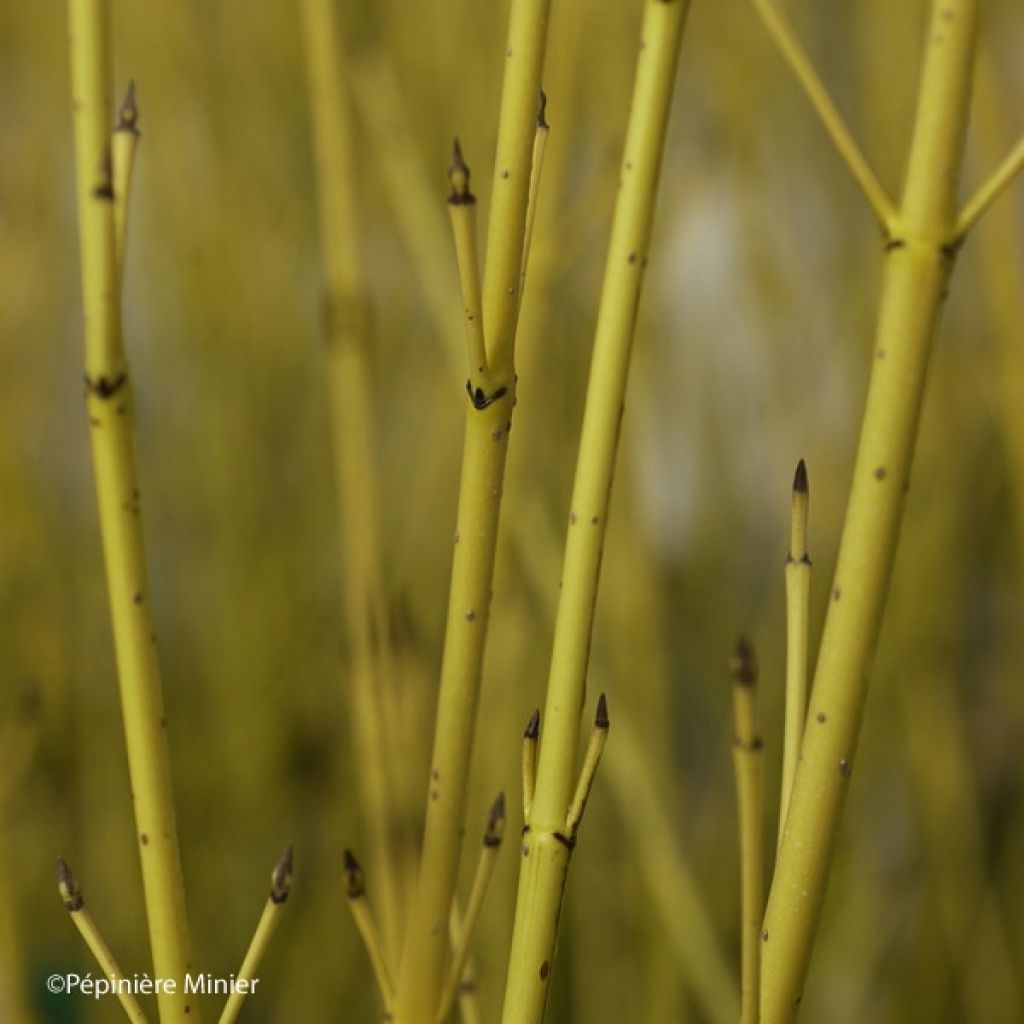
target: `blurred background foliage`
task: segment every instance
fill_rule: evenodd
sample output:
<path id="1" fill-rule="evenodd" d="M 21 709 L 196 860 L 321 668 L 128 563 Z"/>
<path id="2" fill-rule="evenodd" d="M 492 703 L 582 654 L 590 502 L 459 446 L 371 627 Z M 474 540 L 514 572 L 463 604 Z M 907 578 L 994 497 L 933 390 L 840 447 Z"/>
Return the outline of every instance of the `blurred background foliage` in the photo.
<path id="1" fill-rule="evenodd" d="M 597 619 L 589 693 L 608 692 L 612 736 L 570 877 L 550 1014 L 551 1021 L 705 1021 L 700 956 L 737 971 L 738 874 L 730 754 L 728 652 L 742 630 L 760 651 L 770 808 L 781 754 L 782 594 L 790 479 L 800 456 L 810 467 L 814 632 L 828 591 L 867 372 L 882 246 L 869 212 L 746 4 L 695 3 L 686 36 L 638 336 Z M 138 400 L 138 455 L 196 966 L 221 976 L 237 968 L 283 843 L 296 843 L 297 883 L 247 1020 L 375 1020 L 379 1007 L 339 880 L 342 848 L 367 842 L 349 721 L 340 551 L 321 336 L 321 278 L 301 27 L 290 5 L 187 1 L 165 5 L 113 4 L 117 86 L 136 76 L 142 127 L 129 232 L 124 317 Z M 996 205 L 963 249 L 939 337 L 899 559 L 820 941 L 803 1007 L 806 1021 L 1020 1021 L 1024 949 L 1024 714 L 1021 561 L 1024 544 L 1024 205 L 1019 188 Z M 0 650 L 0 1020 L 85 1022 L 119 1020 L 118 1006 L 44 995 L 47 973 L 93 968 L 56 895 L 53 857 L 66 855 L 126 972 L 150 969 L 81 392 L 82 346 L 66 32 L 53 4 L 0 4 Z M 443 625 L 465 395 L 459 301 L 444 202 L 451 138 L 459 133 L 486 218 L 506 8 L 458 0 L 340 5 L 357 137 L 358 239 L 370 291 L 373 458 L 379 470 L 390 642 L 405 693 L 406 775 L 416 796 L 395 836 L 416 842 Z M 543 695 L 585 378 L 639 30 L 640 4 L 555 0 L 546 81 L 552 130 L 520 335 L 519 384 L 469 815 L 465 879 L 493 792 L 506 789 L 518 830 L 520 731 Z M 898 192 L 927 5 L 870 0 L 839 7 L 796 0 L 785 5 L 885 185 Z M 1007 0 L 988 2 L 966 180 L 976 184 L 1024 129 L 1024 10 Z M 496 1019 L 511 928 L 517 862 L 513 841 L 502 854 L 475 945 L 485 1019 Z M 695 953 L 678 887 L 688 869 L 718 945 Z"/>

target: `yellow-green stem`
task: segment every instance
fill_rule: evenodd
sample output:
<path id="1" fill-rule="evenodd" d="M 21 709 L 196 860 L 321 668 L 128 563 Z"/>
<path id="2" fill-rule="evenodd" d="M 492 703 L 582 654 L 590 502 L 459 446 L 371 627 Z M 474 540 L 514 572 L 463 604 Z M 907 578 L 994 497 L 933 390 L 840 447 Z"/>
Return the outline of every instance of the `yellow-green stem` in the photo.
<path id="1" fill-rule="evenodd" d="M 123 272 L 131 180 L 137 146 L 139 140 L 138 111 L 135 99 L 135 83 L 132 79 L 128 85 L 125 97 L 120 109 L 117 124 L 114 129 L 112 140 L 112 168 L 114 197 L 113 216 L 114 222 L 116 271 L 119 288 L 123 278 Z"/>
<path id="2" fill-rule="evenodd" d="M 472 388 L 466 404 L 466 423 L 453 563 L 418 886 L 412 904 L 397 986 L 394 1020 L 399 1024 L 433 1024 L 438 1010 L 448 948 L 447 929 L 458 869 L 468 776 L 492 586 L 496 542 L 511 417 L 515 399 L 514 344 L 534 132 L 550 0 L 513 0 L 510 15 L 483 293 L 483 312 L 489 390 Z"/>
<path id="3" fill-rule="evenodd" d="M 453 149 L 453 163 L 449 173 L 452 189 L 448 203 L 465 318 L 465 329 L 471 389 L 475 392 L 479 387 L 486 396 L 493 389 L 489 374 L 484 335 L 477 238 L 476 200 L 470 189 L 470 171 L 464 159 L 457 139 Z"/>
<path id="4" fill-rule="evenodd" d="M 955 201 L 967 124 L 976 30 L 976 0 L 937 0 L 932 7 L 917 114 L 902 203 L 890 226 L 873 365 L 852 486 L 810 704 L 804 742 L 767 909 L 763 955 L 761 1019 L 766 1024 L 791 1020 L 797 1012 L 826 888 L 829 867 L 843 803 L 852 769 L 867 685 L 892 570 L 911 465 L 929 355 L 953 261 L 956 220 Z"/>
<path id="5" fill-rule="evenodd" d="M 567 810 L 565 822 L 565 835 L 573 845 L 581 823 L 608 737 L 609 725 L 606 700 L 606 696 L 602 693 L 599 698 L 595 718 L 579 775 L 575 792 Z"/>
<path id="6" fill-rule="evenodd" d="M 544 160 L 550 127 L 546 120 L 547 96 L 542 90 L 534 138 L 530 182 L 526 215 L 524 245 L 520 282 L 519 299 L 521 303 L 525 288 L 525 282 L 532 245 L 532 237 L 539 197 Z"/>
<path id="7" fill-rule="evenodd" d="M 657 184 L 683 26 L 689 5 L 687 0 L 648 0 L 644 9 L 640 50 L 600 306 L 570 515 L 534 799 L 523 843 L 518 897 L 503 1014 L 504 1023 L 541 1021 L 545 1008 L 559 916 L 572 844 L 565 833 L 576 768 L 580 715 L 585 696 L 585 683 L 601 557 L 636 315 L 650 235 Z"/>
<path id="8" fill-rule="evenodd" d="M 737 803 L 740 855 L 741 899 L 741 1024 L 757 1024 L 759 1008 L 760 938 L 764 894 L 763 859 L 762 743 L 757 727 L 757 670 L 753 652 L 744 641 L 740 641 L 733 658 L 733 756 Z"/>
<path id="9" fill-rule="evenodd" d="M 802 459 L 796 471 L 792 492 L 790 545 L 785 567 L 786 613 L 787 630 L 784 741 L 777 844 L 780 846 L 805 725 L 806 708 L 808 632 L 811 562 L 807 552 L 807 527 L 809 496 L 806 468 Z"/>
<path id="10" fill-rule="evenodd" d="M 351 851 L 344 850 L 344 870 L 349 908 L 368 954 L 384 1007 L 385 1013 L 389 1013 L 394 997 L 394 989 L 391 974 L 379 932 L 367 901 L 364 876 L 361 867 Z"/>
<path id="11" fill-rule="evenodd" d="M 524 262 L 528 208 L 537 122 L 537 109 L 551 0 L 513 0 L 510 13 L 490 214 L 487 239 L 483 292 L 484 326 L 489 365 L 497 372 L 513 373 L 514 346 L 519 310 L 519 295 Z"/>
<path id="12" fill-rule="evenodd" d="M 523 822 L 529 821 L 535 792 L 536 776 L 536 765 L 540 718 L 539 708 L 532 714 L 524 733 L 521 758 L 521 778 L 523 805 Z"/>
<path id="13" fill-rule="evenodd" d="M 396 999 L 395 1021 L 433 1023 L 437 1012 L 447 950 L 447 925 L 457 875 L 466 790 L 490 600 L 500 503 L 515 385 L 510 379 L 502 396 L 480 410 L 468 399 L 461 481 L 446 632 L 419 882 L 412 904 Z"/>
<path id="14" fill-rule="evenodd" d="M 112 158 L 110 144 L 110 61 L 108 11 L 105 0 L 69 0 L 69 13 L 85 334 L 85 373 L 86 401 L 121 699 L 154 972 L 156 977 L 179 982 L 162 988 L 158 997 L 161 1021 L 195 1024 L 199 1017 L 198 1008 L 182 983 L 190 967 L 189 939 L 166 741 L 162 695 L 154 641 L 139 513 L 139 494 L 135 463 L 131 384 L 122 345 L 113 204 Z"/>

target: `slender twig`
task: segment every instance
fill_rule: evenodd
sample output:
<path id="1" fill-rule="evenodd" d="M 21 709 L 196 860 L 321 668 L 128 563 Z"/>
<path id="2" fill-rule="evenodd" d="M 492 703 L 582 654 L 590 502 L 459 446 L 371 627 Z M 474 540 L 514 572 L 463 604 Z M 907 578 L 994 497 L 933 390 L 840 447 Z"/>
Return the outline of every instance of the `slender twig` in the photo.
<path id="1" fill-rule="evenodd" d="M 793 1020 L 801 997 L 825 893 L 835 840 L 852 770 L 864 703 L 893 567 L 919 421 L 928 361 L 955 255 L 957 190 L 967 125 L 977 21 L 977 0 L 935 0 L 932 9 L 917 112 L 902 201 L 888 241 L 875 353 L 850 496 L 808 712 L 808 722 L 765 916 L 762 977 L 761 1021 L 770 1024 Z"/>
<path id="2" fill-rule="evenodd" d="M 572 840 L 565 834 L 576 773 L 580 709 L 583 705 L 595 603 L 608 508 L 636 316 L 649 243 L 658 178 L 682 32 L 689 5 L 685 0 L 646 0 L 641 31 L 644 44 L 639 56 L 622 166 L 621 181 L 614 212 L 571 506 L 544 719 L 544 736 L 537 768 L 536 791 L 523 839 L 519 888 L 503 1013 L 504 1024 L 540 1022 L 544 1013 Z"/>
<path id="3" fill-rule="evenodd" d="M 386 1011 L 390 1010 L 394 997 L 394 988 L 380 936 L 367 902 L 365 880 L 361 866 L 350 850 L 344 850 L 344 870 L 349 907 L 358 930 L 363 940 Z"/>
<path id="4" fill-rule="evenodd" d="M 525 283 L 532 244 L 533 229 L 537 210 L 546 146 L 550 128 L 546 119 L 547 95 L 541 90 L 540 101 L 534 138 L 529 189 L 521 275 L 520 276 L 520 304 L 525 290 Z"/>
<path id="5" fill-rule="evenodd" d="M 257 978 L 257 972 L 271 938 L 279 922 L 290 892 L 293 870 L 293 848 L 289 843 L 271 875 L 271 888 L 261 916 L 240 967 L 235 977 L 231 993 L 221 1013 L 218 1024 L 234 1024 L 241 1010 L 245 997 L 253 991 Z"/>
<path id="6" fill-rule="evenodd" d="M 58 887 L 63 903 L 76 927 L 99 965 L 103 979 L 108 980 L 128 1018 L 134 1024 L 147 1024 L 147 1019 L 133 992 L 131 981 L 123 973 L 85 905 L 80 885 L 63 858 L 57 858 Z"/>
<path id="7" fill-rule="evenodd" d="M 1024 169 L 1024 138 L 1022 138 L 991 175 L 977 190 L 964 205 L 958 217 L 955 230 L 956 239 L 961 240 L 991 205 Z"/>
<path id="8" fill-rule="evenodd" d="M 606 697 L 603 693 L 599 696 L 595 717 L 580 772 L 575 793 L 567 812 L 565 827 L 565 832 L 571 842 L 575 840 L 607 741 L 610 723 L 608 718 Z"/>
<path id="9" fill-rule="evenodd" d="M 797 80 L 817 114 L 838 153 L 866 197 L 883 229 L 888 231 L 895 211 L 893 203 L 880 183 L 854 139 L 787 19 L 770 0 L 753 0 L 754 7 L 784 60 Z"/>
<path id="10" fill-rule="evenodd" d="M 110 58 L 107 0 L 69 0 L 69 10 L 85 338 L 85 393 L 116 659 L 154 974 L 178 984 L 163 986 L 157 994 L 162 1023 L 196 1024 L 200 1012 L 183 984 L 190 967 L 189 939 L 166 739 L 163 705 L 140 520 L 138 479 L 135 465 L 132 387 L 121 334 L 110 129 Z"/>
<path id="11" fill-rule="evenodd" d="M 529 204 L 534 165 L 534 145 L 537 134 L 537 108 L 546 39 L 550 0 L 515 0 L 511 8 L 502 95 L 485 263 L 484 292 L 485 333 L 491 366 L 497 371 L 511 371 L 514 363 L 514 347 L 520 302 L 519 290 L 524 264 Z"/>
<path id="12" fill-rule="evenodd" d="M 505 830 L 505 798 L 502 792 L 496 799 L 489 812 L 476 870 L 462 922 L 458 941 L 455 947 L 443 989 L 437 1020 L 441 1024 L 448 1018 L 460 988 L 460 984 L 469 953 L 473 936 L 493 872 Z"/>
<path id="13" fill-rule="evenodd" d="M 808 632 L 811 562 L 807 552 L 807 529 L 809 498 L 808 480 L 805 464 L 801 458 L 795 473 L 792 490 L 790 543 L 785 569 L 786 611 L 787 632 L 784 740 L 777 843 L 780 847 L 803 735 L 806 715 Z"/>
<path id="14" fill-rule="evenodd" d="M 524 814 L 523 818 L 524 822 L 529 820 L 535 793 L 537 749 L 540 723 L 540 712 L 538 708 L 532 714 L 523 735 L 521 766 L 522 789 Z"/>
<path id="15" fill-rule="evenodd" d="M 114 129 L 112 141 L 113 187 L 114 195 L 113 216 L 115 240 L 115 256 L 118 281 L 123 279 L 124 256 L 131 185 L 136 150 L 140 134 L 138 127 L 138 110 L 135 97 L 135 83 L 133 78 L 128 84 L 125 96 L 119 111 L 118 121 Z"/>
<path id="16" fill-rule="evenodd" d="M 453 160 L 449 173 L 451 192 L 448 203 L 465 316 L 465 326 L 471 387 L 474 393 L 479 389 L 481 394 L 489 393 L 489 379 L 484 335 L 477 237 L 476 199 L 470 189 L 470 170 L 464 159 L 457 138 L 453 146 Z"/>
<path id="17" fill-rule="evenodd" d="M 733 755 L 739 831 L 741 889 L 741 1024 L 757 1024 L 759 996 L 761 925 L 764 907 L 763 852 L 762 743 L 757 727 L 757 666 L 753 651 L 745 640 L 740 640 L 734 652 L 731 665 L 733 681 Z"/>

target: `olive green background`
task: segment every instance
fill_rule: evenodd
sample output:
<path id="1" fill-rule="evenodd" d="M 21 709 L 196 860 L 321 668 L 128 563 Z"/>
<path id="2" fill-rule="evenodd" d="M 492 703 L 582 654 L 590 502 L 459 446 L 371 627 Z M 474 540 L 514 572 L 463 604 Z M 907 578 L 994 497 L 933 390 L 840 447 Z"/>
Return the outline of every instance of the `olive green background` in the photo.
<path id="1" fill-rule="evenodd" d="M 118 87 L 136 77 L 141 127 L 126 262 L 124 321 L 138 404 L 138 459 L 196 967 L 222 977 L 238 967 L 284 842 L 296 843 L 294 892 L 243 1020 L 374 1021 L 379 1012 L 368 966 L 346 909 L 340 851 L 366 846 L 347 702 L 340 549 L 324 378 L 317 222 L 298 5 L 184 1 L 112 5 Z M 877 226 L 747 4 L 695 2 L 686 33 L 635 352 L 593 647 L 589 697 L 607 691 L 613 729 L 570 874 L 549 1017 L 554 1022 L 700 1021 L 667 926 L 676 911 L 656 890 L 685 854 L 738 985 L 738 868 L 730 753 L 728 654 L 739 631 L 752 637 L 761 659 L 770 848 L 774 847 L 784 645 L 783 579 L 790 480 L 801 456 L 811 479 L 812 633 L 818 635 L 842 516 L 866 377 L 883 245 Z M 803 1020 L 812 1021 L 1019 1021 L 1024 960 L 1024 630 L 1024 207 L 1019 186 L 995 206 L 962 250 L 937 344 L 900 553 Z M 0 1020 L 114 1022 L 116 1004 L 45 995 L 46 975 L 94 967 L 57 897 L 53 858 L 65 855 L 126 973 L 150 969 L 83 407 L 81 313 L 64 6 L 5 2 L 0 19 Z M 358 146 L 359 242 L 371 295 L 374 459 L 379 469 L 390 641 L 422 726 L 406 767 L 426 779 L 465 402 L 460 307 L 445 208 L 451 137 L 459 133 L 486 218 L 507 7 L 453 0 L 341 4 Z M 577 437 L 642 4 L 555 0 L 546 80 L 552 129 L 519 340 L 519 385 L 468 820 L 463 892 L 492 794 L 508 792 L 512 838 L 520 826 L 518 766 L 520 731 L 543 695 Z M 870 0 L 841 5 L 784 4 L 885 186 L 898 193 L 927 5 Z M 988 2 L 966 182 L 977 183 L 1024 131 L 1024 11 L 1007 0 Z M 486 1020 L 498 1015 L 515 893 L 514 839 L 502 853 L 474 947 Z M 626 810 L 651 806 L 676 840 L 668 854 Z M 616 768 L 616 728 L 638 741 L 646 772 Z M 416 819 L 395 823 L 401 842 L 416 842 Z"/>

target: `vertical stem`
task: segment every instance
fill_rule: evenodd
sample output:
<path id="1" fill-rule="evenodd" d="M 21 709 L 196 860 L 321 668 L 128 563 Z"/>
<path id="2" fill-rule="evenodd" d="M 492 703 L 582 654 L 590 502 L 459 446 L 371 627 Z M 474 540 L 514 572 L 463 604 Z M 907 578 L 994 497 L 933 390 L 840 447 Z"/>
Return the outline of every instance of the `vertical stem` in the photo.
<path id="1" fill-rule="evenodd" d="M 512 0 L 483 291 L 484 332 L 487 349 L 487 374 L 467 400 L 463 458 L 452 570 L 419 881 L 412 904 L 396 992 L 394 1019 L 399 1024 L 433 1024 L 439 1007 L 448 947 L 448 924 L 458 870 L 468 777 L 490 603 L 498 525 L 511 417 L 515 399 L 514 346 L 534 132 L 550 0 Z"/>
<path id="2" fill-rule="evenodd" d="M 893 564 L 914 448 L 929 353 L 952 266 L 956 195 L 967 124 L 976 30 L 976 0 L 934 0 L 930 21 L 919 100 L 902 205 L 892 224 L 885 265 L 874 362 L 830 604 L 821 645 L 805 736 L 765 921 L 761 1007 L 764 1024 L 792 1020 L 799 1004 L 823 901 L 836 833 L 851 772 L 870 670 L 876 647 Z"/>
<path id="3" fill-rule="evenodd" d="M 514 362 L 514 344 L 519 312 L 519 303 L 538 105 L 550 7 L 550 0 L 513 0 L 510 12 L 489 224 L 486 249 L 483 293 L 485 334 L 490 367 L 511 374 Z"/>
<path id="4" fill-rule="evenodd" d="M 683 26 L 689 6 L 687 0 L 648 0 L 644 10 L 641 44 L 599 311 L 571 508 L 536 781 L 536 790 L 523 840 L 519 888 L 503 1015 L 504 1022 L 540 1022 L 544 1013 L 571 844 L 564 831 L 576 772 L 579 732 L 601 558 L 635 322 L 654 209 L 655 196 Z"/>
<path id="5" fill-rule="evenodd" d="M 139 514 L 139 495 L 135 463 L 131 386 L 122 345 L 116 255 L 110 139 L 110 55 L 106 0 L 69 0 L 69 14 L 85 332 L 86 400 L 121 699 L 154 972 L 155 977 L 179 980 L 172 993 L 162 989 L 158 999 L 161 1021 L 194 1024 L 199 1018 L 198 1006 L 184 990 L 183 980 L 190 967 L 189 939 L 167 749 L 162 695 L 154 641 Z"/>

